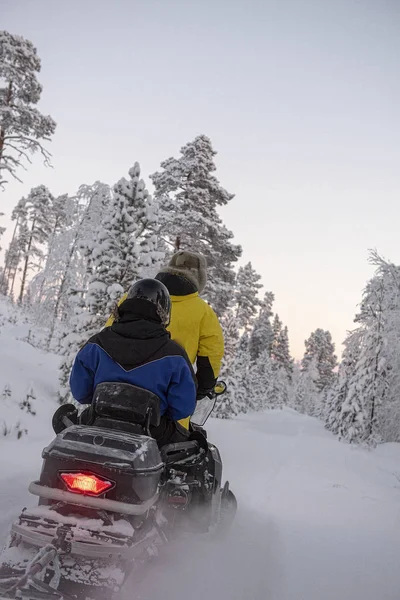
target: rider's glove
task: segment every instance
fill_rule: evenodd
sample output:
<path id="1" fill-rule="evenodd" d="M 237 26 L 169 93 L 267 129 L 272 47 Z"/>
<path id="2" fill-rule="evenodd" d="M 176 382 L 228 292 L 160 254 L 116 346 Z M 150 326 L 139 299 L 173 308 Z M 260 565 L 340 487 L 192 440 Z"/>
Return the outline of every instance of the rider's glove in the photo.
<path id="1" fill-rule="evenodd" d="M 198 401 L 209 395 L 213 390 L 213 388 L 209 389 L 203 389 L 199 388 L 198 387 L 196 400 Z"/>

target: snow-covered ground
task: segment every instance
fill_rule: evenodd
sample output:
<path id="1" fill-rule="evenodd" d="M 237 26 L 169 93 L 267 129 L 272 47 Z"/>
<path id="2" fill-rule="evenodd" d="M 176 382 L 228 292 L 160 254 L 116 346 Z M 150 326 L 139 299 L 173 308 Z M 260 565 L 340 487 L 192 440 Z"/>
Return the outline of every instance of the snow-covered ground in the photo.
<path id="1" fill-rule="evenodd" d="M 225 471 L 238 498 L 239 508 L 236 521 L 226 540 L 193 539 L 171 546 L 147 569 L 145 578 L 131 582 L 124 598 L 146 600 L 215 599 L 238 600 L 398 600 L 400 596 L 400 444 L 387 444 L 370 451 L 340 443 L 317 421 L 288 409 L 246 416 L 232 421 L 211 420 L 208 425 L 210 438 L 217 443 L 223 456 Z M 26 491 L 28 482 L 39 474 L 42 448 L 51 438 L 50 418 L 56 403 L 58 358 L 38 350 L 15 337 L 25 338 L 28 326 L 5 324 L 0 330 L 0 389 L 8 383 L 13 391 L 14 404 L 10 398 L 2 399 L 2 417 L 21 414 L 29 435 L 17 440 L 15 436 L 0 437 L 0 539 L 5 537 L 11 520 L 17 516 L 22 507 L 36 502 Z M 18 408 L 18 399 L 30 385 L 36 391 L 35 417 Z"/>
<path id="2" fill-rule="evenodd" d="M 247 416 L 233 421 L 212 421 L 209 425 L 210 435 L 220 448 L 224 459 L 225 471 L 238 498 L 239 509 L 235 525 L 228 538 L 222 542 L 194 541 L 188 546 L 187 542 L 174 553 L 163 556 L 147 578 L 137 586 L 133 585 L 126 597 L 144 600 L 200 599 L 263 600 L 398 600 L 400 596 L 400 444 L 387 444 L 373 451 L 358 449 L 338 442 L 318 421 L 289 410 Z"/>

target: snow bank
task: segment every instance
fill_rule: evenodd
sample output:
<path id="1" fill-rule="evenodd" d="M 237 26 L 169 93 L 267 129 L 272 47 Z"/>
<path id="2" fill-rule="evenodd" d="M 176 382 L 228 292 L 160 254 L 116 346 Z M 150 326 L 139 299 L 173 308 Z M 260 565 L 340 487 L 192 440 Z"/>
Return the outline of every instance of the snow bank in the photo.
<path id="1" fill-rule="evenodd" d="M 30 438 L 42 441 L 45 435 L 50 435 L 49 417 L 57 406 L 58 372 L 59 357 L 41 350 L 33 346 L 32 341 L 35 335 L 35 343 L 40 342 L 43 337 L 42 332 L 37 330 L 34 325 L 24 313 L 6 300 L 0 299 L 0 400 L 1 404 L 0 421 L 0 443 L 24 436 L 28 434 Z"/>

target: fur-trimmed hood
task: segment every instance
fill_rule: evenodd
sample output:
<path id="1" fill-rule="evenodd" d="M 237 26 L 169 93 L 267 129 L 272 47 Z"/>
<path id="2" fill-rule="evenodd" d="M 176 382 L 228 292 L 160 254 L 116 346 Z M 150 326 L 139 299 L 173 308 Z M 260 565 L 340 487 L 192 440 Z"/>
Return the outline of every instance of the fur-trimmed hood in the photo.
<path id="1" fill-rule="evenodd" d="M 167 267 L 160 270 L 160 274 L 164 273 L 183 277 L 195 286 L 195 291 L 202 292 L 206 286 L 207 280 L 207 262 L 205 257 L 200 254 L 188 251 L 179 251 L 173 255 Z"/>

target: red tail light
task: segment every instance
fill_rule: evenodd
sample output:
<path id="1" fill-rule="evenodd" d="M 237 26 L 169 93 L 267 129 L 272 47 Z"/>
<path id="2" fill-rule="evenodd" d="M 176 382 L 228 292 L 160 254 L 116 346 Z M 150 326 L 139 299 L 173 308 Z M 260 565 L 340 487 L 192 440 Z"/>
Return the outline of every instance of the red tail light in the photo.
<path id="1" fill-rule="evenodd" d="M 97 476 L 93 474 L 77 473 L 61 473 L 60 476 L 70 491 L 87 495 L 97 496 L 103 493 L 113 487 L 113 483 Z"/>

